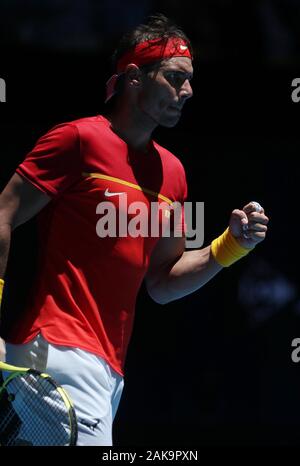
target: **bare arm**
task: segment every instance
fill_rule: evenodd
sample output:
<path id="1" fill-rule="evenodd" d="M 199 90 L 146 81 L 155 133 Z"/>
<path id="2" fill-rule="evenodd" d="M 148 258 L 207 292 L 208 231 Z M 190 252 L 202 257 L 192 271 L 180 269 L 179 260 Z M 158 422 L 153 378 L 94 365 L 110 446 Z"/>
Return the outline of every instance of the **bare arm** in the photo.
<path id="1" fill-rule="evenodd" d="M 211 252 L 211 246 L 196 250 L 185 251 L 185 239 L 173 237 L 169 238 L 163 237 L 158 241 L 157 245 L 152 254 L 149 268 L 146 277 L 146 286 L 151 297 L 158 303 L 163 304 L 178 299 L 195 291 L 200 288 L 218 273 L 223 267 L 216 262 Z M 249 203 L 241 210 L 235 209 L 231 214 L 229 225 L 230 232 L 235 238 L 241 246 L 249 250 L 255 247 L 259 242 L 263 241 L 266 235 L 268 219 L 264 214 L 264 210 L 257 212 L 253 203 Z M 247 236 L 244 230 L 245 224 L 247 225 Z"/>
<path id="2" fill-rule="evenodd" d="M 11 232 L 18 226 L 24 223 L 36 215 L 47 203 L 52 199 L 15 172 L 3 191 L 0 195 L 0 278 L 3 278 L 6 270 L 11 238 Z"/>
<path id="3" fill-rule="evenodd" d="M 170 238 L 161 238 L 158 243 L 151 257 L 150 265 L 146 277 L 146 283 L 147 289 L 151 297 L 158 303 L 163 304 L 178 299 L 195 291 L 200 288 L 218 273 L 223 268 L 214 260 L 210 250 L 210 246 L 199 250 L 185 251 L 185 238 L 172 237 Z"/>
<path id="4" fill-rule="evenodd" d="M 16 173 L 15 173 L 10 180 L 3 191 L 0 195 L 0 278 L 4 278 L 9 253 L 11 238 L 11 232 L 18 226 L 24 223 L 36 215 L 52 199 L 41 191 Z M 0 360 L 5 360 L 5 346 L 4 342 L 0 337 Z M 0 319 L 1 317 L 1 308 L 0 310 Z"/>

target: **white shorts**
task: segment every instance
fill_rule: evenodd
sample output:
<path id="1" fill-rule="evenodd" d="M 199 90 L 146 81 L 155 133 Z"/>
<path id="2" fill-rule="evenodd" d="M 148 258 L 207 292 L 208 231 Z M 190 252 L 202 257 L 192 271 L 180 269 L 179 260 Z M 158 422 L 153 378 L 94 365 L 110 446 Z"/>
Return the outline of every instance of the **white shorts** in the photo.
<path id="1" fill-rule="evenodd" d="M 78 437 L 77 446 L 112 446 L 112 425 L 120 400 L 124 384 L 123 377 L 114 371 L 101 357 L 80 349 L 50 344 L 40 334 L 27 344 L 18 345 L 6 343 L 6 362 L 13 365 L 32 368 L 49 374 L 67 391 L 73 402 L 77 417 L 78 425 Z"/>

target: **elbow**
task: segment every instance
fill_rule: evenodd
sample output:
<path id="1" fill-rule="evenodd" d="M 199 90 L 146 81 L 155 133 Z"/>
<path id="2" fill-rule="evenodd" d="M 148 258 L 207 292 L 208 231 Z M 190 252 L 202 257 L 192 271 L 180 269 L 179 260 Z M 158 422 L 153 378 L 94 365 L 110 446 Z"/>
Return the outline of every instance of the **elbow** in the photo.
<path id="1" fill-rule="evenodd" d="M 168 304 L 168 303 L 172 301 L 171 297 L 168 294 L 164 288 L 158 285 L 154 286 L 154 285 L 151 286 L 147 285 L 147 290 L 149 295 L 155 303 L 162 305 Z"/>
<path id="2" fill-rule="evenodd" d="M 155 302 L 160 305 L 164 305 L 169 303 L 170 302 L 172 301 L 170 300 L 160 296 L 158 297 L 152 294 L 150 294 L 150 296 L 153 300 Z"/>
<path id="3" fill-rule="evenodd" d="M 160 296 L 154 295 L 156 294 L 151 294 L 149 293 L 150 296 L 154 302 L 160 305 L 164 305 L 169 303 L 170 302 L 172 301 L 170 300 Z"/>

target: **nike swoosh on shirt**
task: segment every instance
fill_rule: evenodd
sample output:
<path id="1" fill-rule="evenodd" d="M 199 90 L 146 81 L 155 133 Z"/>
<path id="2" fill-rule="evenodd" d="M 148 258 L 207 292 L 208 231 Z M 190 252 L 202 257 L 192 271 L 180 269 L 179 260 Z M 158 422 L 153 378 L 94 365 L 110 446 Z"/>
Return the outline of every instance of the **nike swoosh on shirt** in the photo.
<path id="1" fill-rule="evenodd" d="M 107 187 L 104 193 L 105 196 L 108 197 L 119 195 L 126 194 L 123 192 L 109 192 L 108 188 Z"/>

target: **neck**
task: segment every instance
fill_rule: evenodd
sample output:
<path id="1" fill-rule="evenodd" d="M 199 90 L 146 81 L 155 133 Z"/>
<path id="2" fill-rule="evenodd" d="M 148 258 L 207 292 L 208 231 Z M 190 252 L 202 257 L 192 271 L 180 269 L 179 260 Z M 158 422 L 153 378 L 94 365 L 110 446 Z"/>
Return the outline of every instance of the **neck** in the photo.
<path id="1" fill-rule="evenodd" d="M 116 106 L 107 116 L 111 123 L 111 126 L 114 132 L 132 148 L 139 151 L 146 152 L 149 143 L 151 139 L 152 133 L 157 125 L 149 116 L 139 111 L 136 106 L 131 107 L 120 102 Z"/>

